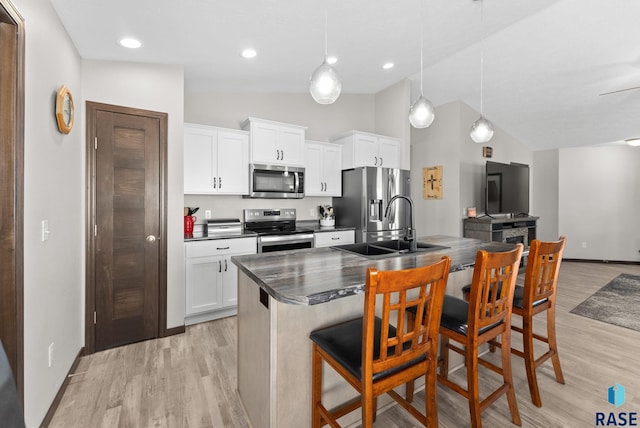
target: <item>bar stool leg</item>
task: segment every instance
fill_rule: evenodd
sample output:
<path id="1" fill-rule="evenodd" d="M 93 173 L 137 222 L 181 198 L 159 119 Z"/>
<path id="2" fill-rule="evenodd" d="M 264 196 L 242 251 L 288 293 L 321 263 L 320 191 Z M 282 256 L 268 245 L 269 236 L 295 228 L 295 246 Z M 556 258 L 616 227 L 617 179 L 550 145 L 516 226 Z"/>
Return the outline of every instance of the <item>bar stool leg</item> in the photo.
<path id="1" fill-rule="evenodd" d="M 313 356 L 312 361 L 312 428 L 320 428 L 322 425 L 322 419 L 318 408 L 321 403 L 322 379 L 322 359 L 317 351 L 317 346 L 314 342 L 312 352 Z"/>
<path id="2" fill-rule="evenodd" d="M 556 340 L 555 317 L 555 305 L 551 305 L 547 311 L 547 326 L 548 334 L 549 346 L 553 353 L 552 356 L 552 362 L 557 382 L 561 384 L 565 383 L 562 371 L 561 369 Z"/>
<path id="3" fill-rule="evenodd" d="M 467 375 L 467 386 L 471 425 L 474 428 L 481 428 L 482 424 L 479 395 L 478 366 L 478 349 L 476 345 L 471 347 L 467 347 L 466 357 Z"/>
<path id="4" fill-rule="evenodd" d="M 521 426 L 521 419 L 519 414 L 513 382 L 511 362 L 511 353 L 510 330 L 508 330 L 502 334 L 501 341 L 501 349 L 503 380 L 509 386 L 506 394 L 509 407 L 512 416 L 512 420 L 515 425 Z"/>
<path id="5" fill-rule="evenodd" d="M 540 395 L 537 383 L 534 349 L 533 338 L 533 328 L 531 316 L 524 315 L 522 320 L 523 328 L 522 334 L 523 338 L 524 358 L 527 378 L 529 386 L 532 403 L 538 407 L 542 406 Z"/>
<path id="6" fill-rule="evenodd" d="M 438 365 L 440 370 L 440 376 L 446 379 L 448 377 L 449 349 L 448 347 L 449 343 L 449 338 L 448 338 L 440 334 L 440 344 Z"/>

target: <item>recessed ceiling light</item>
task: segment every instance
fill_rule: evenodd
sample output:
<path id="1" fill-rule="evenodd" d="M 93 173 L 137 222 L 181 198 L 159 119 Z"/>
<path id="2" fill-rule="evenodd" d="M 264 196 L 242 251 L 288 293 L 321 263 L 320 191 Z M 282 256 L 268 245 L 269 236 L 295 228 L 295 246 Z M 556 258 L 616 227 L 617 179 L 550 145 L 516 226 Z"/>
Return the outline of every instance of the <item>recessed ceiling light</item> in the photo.
<path id="1" fill-rule="evenodd" d="M 254 49 L 244 49 L 241 54 L 243 58 L 250 59 L 256 57 L 257 53 Z"/>
<path id="2" fill-rule="evenodd" d="M 335 64 L 337 62 L 337 58 L 333 56 L 329 56 L 331 57 L 327 57 L 327 63 L 330 65 Z"/>
<path id="3" fill-rule="evenodd" d="M 394 67 L 394 63 L 390 62 L 385 63 L 382 67 L 382 68 L 386 70 L 390 69 Z"/>
<path id="4" fill-rule="evenodd" d="M 119 41 L 120 45 L 127 48 L 134 49 L 141 47 L 142 43 L 138 40 L 133 38 L 124 38 Z"/>
<path id="5" fill-rule="evenodd" d="M 640 138 L 634 138 L 632 139 L 626 139 L 625 141 L 628 145 L 636 147 L 640 146 Z"/>

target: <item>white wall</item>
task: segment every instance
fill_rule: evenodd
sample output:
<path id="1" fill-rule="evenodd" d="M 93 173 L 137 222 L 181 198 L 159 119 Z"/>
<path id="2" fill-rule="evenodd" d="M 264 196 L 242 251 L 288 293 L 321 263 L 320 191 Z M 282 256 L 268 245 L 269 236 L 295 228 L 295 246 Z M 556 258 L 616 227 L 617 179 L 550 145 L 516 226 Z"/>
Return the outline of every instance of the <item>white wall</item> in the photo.
<path id="1" fill-rule="evenodd" d="M 83 322 L 84 252 L 83 238 L 84 218 L 83 191 L 83 120 L 80 58 L 48 0 L 13 0 L 25 20 L 26 33 L 25 86 L 24 212 L 24 272 L 24 366 L 25 420 L 28 427 L 39 426 L 84 341 L 82 330 Z M 54 115 L 55 93 L 63 83 L 73 94 L 76 105 L 74 129 L 67 135 L 59 134 Z M 49 220 L 49 241 L 41 242 L 41 220 Z M 54 342 L 54 355 L 52 367 L 48 367 L 48 347 Z"/>
<path id="2" fill-rule="evenodd" d="M 565 257 L 570 258 L 623 261 L 640 261 L 640 223 L 637 216 L 640 210 L 640 148 L 625 146 L 593 146 L 580 148 L 559 149 L 559 233 L 567 237 Z"/>
<path id="3" fill-rule="evenodd" d="M 416 228 L 419 236 L 438 234 L 462 236 L 462 220 L 466 215 L 462 213 L 468 207 L 476 207 L 479 216 L 484 212 L 484 175 L 486 158 L 482 157 L 482 145 L 474 143 L 470 138 L 469 133 L 471 125 L 480 114 L 459 100 L 436 108 L 435 120 L 428 129 L 411 129 L 411 167 L 412 195 L 416 208 Z M 493 161 L 506 163 L 515 162 L 532 165 L 534 155 L 527 147 L 494 124 L 495 134 L 489 144 L 493 149 Z M 423 200 L 422 168 L 443 165 L 443 200 Z M 536 208 L 531 206 L 532 214 Z"/>
<path id="4" fill-rule="evenodd" d="M 560 235 L 558 230 L 559 208 L 559 186 L 558 182 L 559 170 L 559 150 L 534 151 L 534 159 L 533 166 L 531 170 L 531 177 L 533 192 L 533 205 L 535 208 L 535 214 L 541 218 L 538 221 L 537 234 L 537 238 L 544 241 L 555 241 Z"/>
<path id="5" fill-rule="evenodd" d="M 168 168 L 167 261 L 167 328 L 184 325 L 184 257 L 183 236 L 183 132 L 184 112 L 183 108 L 184 78 L 182 66 L 82 60 L 82 77 L 83 109 L 85 100 L 168 113 Z M 82 144 L 77 149 L 81 151 Z"/>
<path id="6" fill-rule="evenodd" d="M 331 136 L 350 130 L 375 132 L 375 96 L 342 94 L 334 104 L 328 105 L 317 104 L 308 93 L 299 94 L 283 93 L 186 93 L 184 103 L 185 122 L 219 126 L 234 129 L 240 129 L 240 125 L 248 116 L 307 126 L 306 135 L 307 140 L 328 141 Z M 298 220 L 319 219 L 317 206 L 331 203 L 331 197 L 307 197 L 299 200 L 267 199 L 244 199 L 238 196 L 185 195 L 185 206 L 200 207 L 197 223 L 204 223 L 204 210 L 210 209 L 214 218 L 229 217 L 242 219 L 242 209 L 247 208 L 296 208 Z"/>

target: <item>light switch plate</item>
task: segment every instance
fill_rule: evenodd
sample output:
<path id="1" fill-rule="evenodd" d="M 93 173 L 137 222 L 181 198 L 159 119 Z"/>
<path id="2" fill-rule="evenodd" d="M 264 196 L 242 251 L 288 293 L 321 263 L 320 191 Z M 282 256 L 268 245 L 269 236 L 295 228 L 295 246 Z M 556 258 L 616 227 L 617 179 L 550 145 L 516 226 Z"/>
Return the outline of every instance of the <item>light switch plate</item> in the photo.
<path id="1" fill-rule="evenodd" d="M 211 217 L 212 213 L 211 210 L 205 210 L 205 219 L 211 219 Z"/>
<path id="2" fill-rule="evenodd" d="M 49 229 L 48 220 L 44 219 L 46 220 L 42 220 L 41 225 L 41 241 L 44 242 L 48 240 L 49 236 Z"/>

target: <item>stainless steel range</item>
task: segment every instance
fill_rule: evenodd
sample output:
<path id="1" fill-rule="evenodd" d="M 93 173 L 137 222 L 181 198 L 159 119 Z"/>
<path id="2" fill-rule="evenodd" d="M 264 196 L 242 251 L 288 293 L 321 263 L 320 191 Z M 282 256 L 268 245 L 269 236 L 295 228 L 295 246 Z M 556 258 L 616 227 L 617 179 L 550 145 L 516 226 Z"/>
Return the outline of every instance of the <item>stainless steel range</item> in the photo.
<path id="1" fill-rule="evenodd" d="M 296 228 L 296 209 L 292 208 L 286 209 L 247 209 L 243 210 L 244 216 L 244 229 L 258 233 L 258 245 L 257 252 L 262 253 L 285 250 L 308 248 L 313 248 L 314 242 L 314 235 L 311 229 Z"/>

